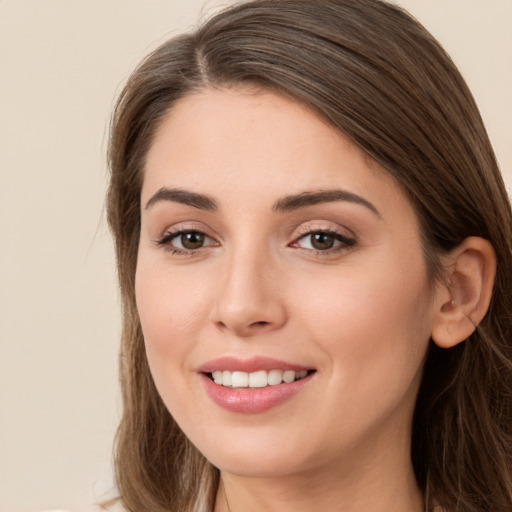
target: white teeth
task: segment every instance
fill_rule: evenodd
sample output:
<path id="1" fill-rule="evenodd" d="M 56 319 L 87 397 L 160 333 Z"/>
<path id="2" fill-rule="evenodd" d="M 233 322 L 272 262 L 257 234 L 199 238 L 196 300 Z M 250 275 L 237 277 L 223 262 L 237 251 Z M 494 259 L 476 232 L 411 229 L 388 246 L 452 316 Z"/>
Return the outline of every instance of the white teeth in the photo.
<path id="1" fill-rule="evenodd" d="M 232 373 L 231 378 L 231 386 L 234 387 L 248 387 L 249 383 L 249 374 L 246 372 L 236 371 Z"/>
<path id="2" fill-rule="evenodd" d="M 232 376 L 231 372 L 227 371 L 223 371 L 222 374 L 222 384 L 226 386 L 231 386 L 232 384 Z"/>
<path id="3" fill-rule="evenodd" d="M 263 387 L 267 386 L 267 372 L 265 371 L 258 371 L 249 374 L 249 387 L 254 388 Z"/>
<path id="4" fill-rule="evenodd" d="M 283 372 L 280 370 L 272 370 L 268 372 L 267 381 L 269 385 L 276 385 L 281 384 Z"/>
<path id="5" fill-rule="evenodd" d="M 288 371 L 283 372 L 283 381 L 286 383 L 290 383 L 294 381 L 295 379 L 295 371 L 288 370 Z"/>
<path id="6" fill-rule="evenodd" d="M 211 374 L 215 383 L 222 386 L 237 388 L 262 388 L 268 385 L 274 386 L 283 383 L 290 383 L 296 380 L 302 379 L 308 375 L 307 370 L 297 372 L 290 370 L 283 371 L 275 369 L 275 370 L 266 371 L 262 370 L 250 373 L 238 371 L 233 372 L 229 371 L 215 371 Z"/>

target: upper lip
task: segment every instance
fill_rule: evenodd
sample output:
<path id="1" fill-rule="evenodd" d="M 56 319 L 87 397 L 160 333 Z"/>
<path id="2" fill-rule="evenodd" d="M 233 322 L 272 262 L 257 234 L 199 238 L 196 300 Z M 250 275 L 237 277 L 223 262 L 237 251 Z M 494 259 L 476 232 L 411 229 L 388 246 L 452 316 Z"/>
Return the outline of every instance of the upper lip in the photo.
<path id="1" fill-rule="evenodd" d="M 267 357 L 255 356 L 247 359 L 243 359 L 231 356 L 224 356 L 209 361 L 205 363 L 198 368 L 198 372 L 205 373 L 211 373 L 214 371 L 241 371 L 249 373 L 263 370 L 268 371 L 277 369 L 282 371 L 291 370 L 298 372 L 305 370 L 312 370 L 313 368 L 276 359 Z"/>

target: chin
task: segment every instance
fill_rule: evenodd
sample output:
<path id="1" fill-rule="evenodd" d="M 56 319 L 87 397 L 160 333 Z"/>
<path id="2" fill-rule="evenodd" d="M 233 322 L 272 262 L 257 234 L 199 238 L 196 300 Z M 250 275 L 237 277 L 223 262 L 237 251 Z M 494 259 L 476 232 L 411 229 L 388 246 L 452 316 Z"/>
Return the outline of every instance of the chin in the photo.
<path id="1" fill-rule="evenodd" d="M 303 439 L 299 444 L 292 439 L 269 435 L 270 439 L 260 438 L 247 432 L 242 439 L 235 439 L 231 436 L 231 441 L 221 436 L 211 442 L 204 443 L 204 438 L 198 447 L 205 458 L 221 471 L 246 477 L 263 478 L 275 478 L 303 472 L 315 466 L 313 456 L 308 456 L 308 452 Z M 321 459 L 325 460 L 326 455 L 321 455 Z M 302 445 L 302 449 L 296 449 Z"/>
<path id="2" fill-rule="evenodd" d="M 270 457 L 262 456 L 261 453 L 255 454 L 228 454 L 224 453 L 218 457 L 217 463 L 213 460 L 209 459 L 217 468 L 223 472 L 245 477 L 258 478 L 276 478 L 298 473 L 307 469 L 305 466 L 304 461 L 291 459 L 287 456 L 274 455 Z"/>

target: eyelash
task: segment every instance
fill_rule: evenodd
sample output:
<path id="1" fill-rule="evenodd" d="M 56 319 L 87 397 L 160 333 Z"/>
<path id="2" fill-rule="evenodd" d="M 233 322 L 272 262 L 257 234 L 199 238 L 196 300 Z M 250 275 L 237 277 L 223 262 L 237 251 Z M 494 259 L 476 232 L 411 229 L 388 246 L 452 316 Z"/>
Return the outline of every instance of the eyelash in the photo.
<path id="1" fill-rule="evenodd" d="M 158 238 L 153 241 L 157 246 L 162 247 L 168 252 L 174 255 L 188 256 L 199 253 L 199 252 L 207 247 L 201 247 L 197 249 L 184 249 L 173 247 L 170 243 L 175 239 L 186 234 L 192 234 L 192 233 L 204 236 L 207 239 L 213 240 L 207 234 L 197 229 L 180 229 L 173 231 L 168 231 Z"/>
<path id="2" fill-rule="evenodd" d="M 351 238 L 333 229 L 325 228 L 316 228 L 312 229 L 306 229 L 289 245 L 314 254 L 317 256 L 325 256 L 345 250 L 347 250 L 355 246 L 357 242 L 355 238 Z M 218 243 L 211 244 L 194 249 L 184 249 L 173 247 L 170 243 L 175 239 L 186 234 L 195 234 L 203 236 L 207 239 L 214 240 L 202 231 L 195 229 L 180 229 L 173 231 L 168 231 L 153 241 L 157 246 L 162 247 L 168 252 L 173 255 L 188 256 L 198 254 L 208 247 L 218 245 Z M 327 235 L 332 237 L 340 243 L 334 247 L 324 250 L 304 248 L 297 245 L 299 241 L 317 234 Z"/>
<path id="3" fill-rule="evenodd" d="M 317 227 L 319 228 L 307 228 L 301 233 L 299 235 L 291 245 L 292 247 L 296 247 L 320 257 L 324 256 L 328 256 L 339 252 L 348 250 L 354 247 L 357 243 L 356 239 L 347 236 L 334 229 Z M 304 248 L 298 246 L 298 242 L 316 234 L 327 235 L 334 238 L 334 240 L 340 242 L 339 244 L 331 248 L 324 250 Z"/>

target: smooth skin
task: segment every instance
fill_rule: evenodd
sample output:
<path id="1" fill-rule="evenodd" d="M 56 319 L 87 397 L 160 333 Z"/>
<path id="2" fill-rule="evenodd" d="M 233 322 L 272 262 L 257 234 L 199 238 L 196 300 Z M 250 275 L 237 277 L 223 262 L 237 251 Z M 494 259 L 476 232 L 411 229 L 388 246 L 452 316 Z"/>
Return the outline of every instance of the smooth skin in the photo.
<path id="1" fill-rule="evenodd" d="M 448 286 L 428 279 L 417 218 L 410 202 L 394 179 L 344 136 L 300 104 L 271 93 L 245 88 L 203 90 L 179 100 L 160 125 L 147 157 L 141 200 L 141 230 L 136 279 L 136 296 L 150 367 L 159 393 L 178 424 L 206 458 L 222 471 L 215 512 L 266 511 L 421 512 L 424 504 L 415 480 L 410 459 L 411 421 L 425 355 L 433 333 L 446 348 L 464 340 L 487 311 L 495 264 L 493 248 L 484 240 L 473 238 L 443 258 Z M 221 355 L 244 359 L 263 355 L 316 370 L 299 394 L 264 412 L 248 414 L 227 411 L 207 397 L 198 368 Z M 296 201 L 297 196 L 334 190 L 339 195 L 314 203 Z"/>

